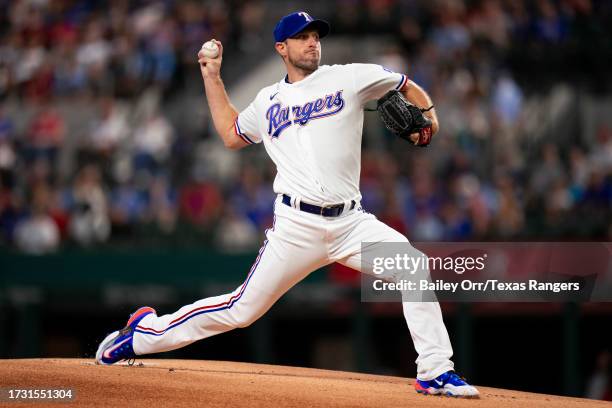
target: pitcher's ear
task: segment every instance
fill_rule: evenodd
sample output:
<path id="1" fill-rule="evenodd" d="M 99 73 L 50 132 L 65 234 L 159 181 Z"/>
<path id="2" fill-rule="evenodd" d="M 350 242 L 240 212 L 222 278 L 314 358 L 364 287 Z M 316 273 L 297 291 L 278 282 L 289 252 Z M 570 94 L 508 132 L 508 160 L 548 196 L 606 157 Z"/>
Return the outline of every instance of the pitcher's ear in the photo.
<path id="1" fill-rule="evenodd" d="M 276 42 L 275 44 L 275 48 L 278 53 L 283 57 L 286 56 L 287 51 L 286 50 L 286 42 Z"/>

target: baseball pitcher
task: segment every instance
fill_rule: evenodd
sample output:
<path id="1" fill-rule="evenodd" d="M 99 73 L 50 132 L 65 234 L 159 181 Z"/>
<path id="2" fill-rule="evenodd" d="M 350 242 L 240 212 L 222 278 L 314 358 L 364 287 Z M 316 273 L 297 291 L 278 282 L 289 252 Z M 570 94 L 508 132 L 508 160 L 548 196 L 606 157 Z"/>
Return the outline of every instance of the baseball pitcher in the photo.
<path id="1" fill-rule="evenodd" d="M 222 44 L 217 40 L 218 54 L 214 59 L 204 48 L 198 55 L 207 99 L 216 130 L 227 148 L 236 150 L 261 142 L 278 170 L 273 186 L 277 198 L 274 204 L 274 222 L 243 284 L 230 293 L 197 301 L 171 314 L 160 316 L 151 307 L 143 307 L 134 312 L 123 329 L 112 333 L 103 340 L 96 353 L 96 363 L 110 364 L 137 356 L 176 349 L 217 334 L 250 325 L 267 311 L 282 295 L 316 269 L 337 262 L 365 273 L 361 259 L 361 242 L 408 242 L 405 237 L 380 221 L 361 207 L 359 189 L 362 128 L 366 101 L 377 100 L 383 121 L 392 131 L 420 146 L 427 145 L 438 129 L 438 121 L 430 97 L 423 89 L 403 75 L 372 64 L 320 66 L 321 39 L 329 33 L 329 24 L 304 12 L 295 12 L 282 18 L 274 28 L 275 49 L 285 64 L 287 73 L 281 80 L 260 90 L 250 105 L 239 113 L 231 103 L 220 75 L 223 53 Z M 453 371 L 452 349 L 438 302 L 403 302 L 403 312 L 418 356 L 416 389 L 418 393 L 478 397 L 478 391 Z"/>

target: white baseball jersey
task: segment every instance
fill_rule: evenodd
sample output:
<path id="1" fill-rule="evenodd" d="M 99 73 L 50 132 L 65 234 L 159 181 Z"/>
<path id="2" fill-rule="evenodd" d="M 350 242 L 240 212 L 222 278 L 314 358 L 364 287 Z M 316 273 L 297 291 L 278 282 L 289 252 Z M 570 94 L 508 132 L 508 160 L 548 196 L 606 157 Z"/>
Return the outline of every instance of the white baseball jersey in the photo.
<path id="1" fill-rule="evenodd" d="M 277 167 L 277 175 L 273 186 L 276 193 L 286 194 L 318 205 L 339 203 L 360 199 L 359 186 L 361 159 L 361 142 L 363 123 L 363 108 L 365 103 L 381 97 L 390 90 L 402 88 L 408 79 L 405 75 L 392 72 L 378 65 L 370 64 L 351 64 L 345 65 L 322 66 L 305 78 L 295 83 L 288 83 L 286 77 L 277 83 L 262 89 L 251 104 L 240 113 L 235 123 L 236 132 L 249 144 L 263 142 L 267 152 Z"/>
<path id="2" fill-rule="evenodd" d="M 136 355 L 140 355 L 176 349 L 200 340 L 240 327 L 246 327 L 265 313 L 283 294 L 313 271 L 335 261 L 364 273 L 372 274 L 372 267 L 362 260 L 362 242 L 408 242 L 406 237 L 383 223 L 357 205 L 348 207 L 336 217 L 327 217 L 302 211 L 296 201 L 289 205 L 281 200 L 281 193 L 318 205 L 345 203 L 349 200 L 359 200 L 360 155 L 364 103 L 379 98 L 392 89 L 400 89 L 407 80 L 404 75 L 391 72 L 377 65 L 353 64 L 348 65 L 323 66 L 301 81 L 291 84 L 283 80 L 260 91 L 250 106 L 239 115 L 235 123 L 236 131 L 247 143 L 263 142 L 278 171 L 273 190 L 279 194 L 275 202 L 274 224 L 266 233 L 266 239 L 244 282 L 232 292 L 199 300 L 170 314 L 159 316 L 152 313 L 144 317 L 135 329 L 133 348 Z M 428 381 L 453 368 L 451 346 L 438 302 L 407 302 L 403 303 L 404 315 L 417 351 L 417 378 Z M 425 256 L 415 249 L 411 256 Z"/>

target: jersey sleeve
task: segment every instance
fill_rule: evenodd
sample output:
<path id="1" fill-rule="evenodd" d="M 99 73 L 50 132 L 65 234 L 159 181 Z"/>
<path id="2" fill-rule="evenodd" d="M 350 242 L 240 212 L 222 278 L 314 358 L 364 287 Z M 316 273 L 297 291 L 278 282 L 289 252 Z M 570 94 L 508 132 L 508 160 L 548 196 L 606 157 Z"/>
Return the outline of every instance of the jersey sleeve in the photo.
<path id="1" fill-rule="evenodd" d="M 353 64 L 353 69 L 356 92 L 362 104 L 372 100 L 378 99 L 385 95 L 388 91 L 401 89 L 406 83 L 408 79 L 406 75 L 391 71 L 379 65 L 373 64 Z"/>
<path id="2" fill-rule="evenodd" d="M 246 109 L 239 113 L 234 124 L 234 127 L 237 135 L 243 139 L 246 143 L 251 144 L 261 143 L 262 139 L 259 130 L 256 113 L 255 102 L 252 102 Z"/>

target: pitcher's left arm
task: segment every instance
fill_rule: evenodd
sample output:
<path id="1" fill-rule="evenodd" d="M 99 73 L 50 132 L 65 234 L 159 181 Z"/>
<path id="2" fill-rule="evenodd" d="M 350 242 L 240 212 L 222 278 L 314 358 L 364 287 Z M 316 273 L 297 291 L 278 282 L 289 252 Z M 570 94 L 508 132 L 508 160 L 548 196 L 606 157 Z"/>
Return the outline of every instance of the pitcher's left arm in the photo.
<path id="1" fill-rule="evenodd" d="M 438 132 L 439 128 L 439 124 L 434 105 L 430 97 L 426 91 L 417 84 L 411 80 L 407 80 L 405 85 L 399 90 L 406 98 L 409 102 L 424 110 L 423 115 L 432 121 L 432 133 L 434 134 Z"/>

